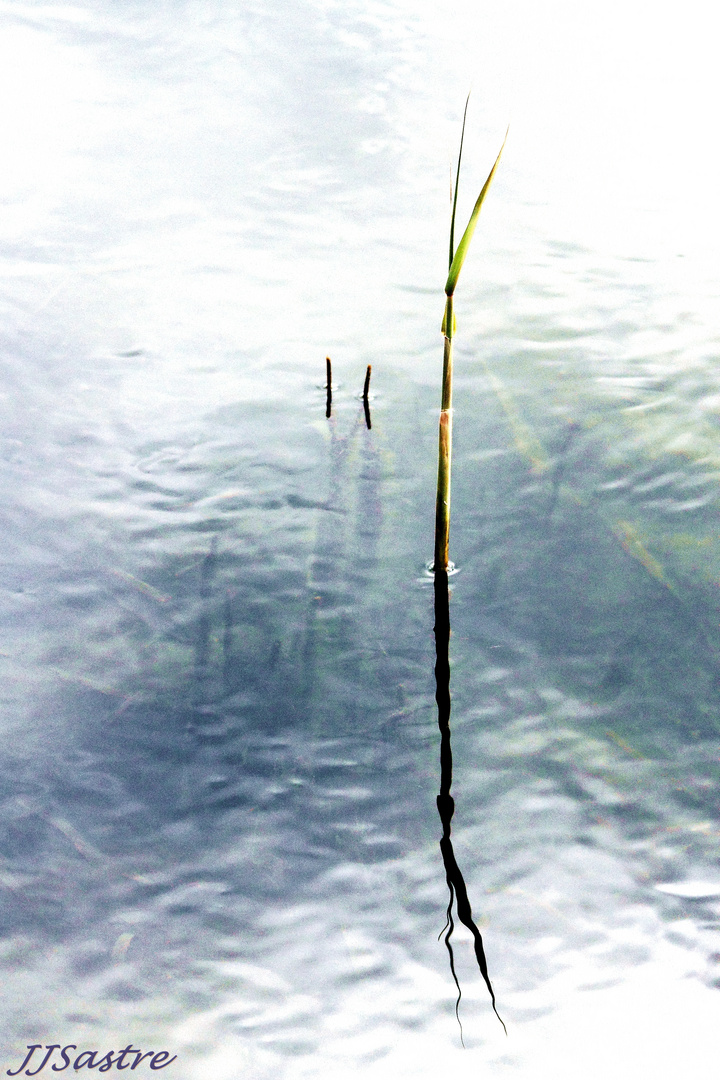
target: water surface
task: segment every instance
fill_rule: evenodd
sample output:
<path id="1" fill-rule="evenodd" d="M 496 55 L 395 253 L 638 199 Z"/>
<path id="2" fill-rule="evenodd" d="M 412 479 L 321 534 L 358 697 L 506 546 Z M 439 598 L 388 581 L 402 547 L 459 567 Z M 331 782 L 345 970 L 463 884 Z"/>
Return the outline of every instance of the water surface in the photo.
<path id="1" fill-rule="evenodd" d="M 677 169 L 661 170 L 651 132 L 662 103 L 637 88 L 625 59 L 643 27 L 631 17 L 626 41 L 557 5 L 564 36 L 530 47 L 543 27 L 524 5 L 442 13 L 433 5 L 111 4 L 3 4 L 6 169 L 1 224 L 3 545 L 0 608 L 3 720 L 0 852 L 3 1062 L 17 1068 L 28 1042 L 171 1050 L 174 1078 L 430 1077 L 439 1074 L 539 1077 L 674 1076 L 711 1060 L 720 951 L 717 779 L 720 759 L 717 296 L 710 181 L 697 184 L 693 212 L 677 210 Z M 514 107 L 512 135 L 458 294 L 457 369 L 451 594 L 455 839 L 509 1038 L 495 1021 L 463 931 L 456 934 L 466 1048 L 461 1049 L 442 931 L 446 901 L 435 800 L 439 778 L 433 667 L 431 556 L 448 163 L 469 78 L 476 79 L 464 198 L 483 180 Z M 709 84 L 702 36 L 691 11 L 676 40 L 661 19 L 651 32 L 659 51 L 638 63 L 650 86 L 661 85 L 660 55 L 693 70 L 667 131 L 680 150 L 693 93 Z M 324 356 L 334 357 L 333 417 L 325 419 Z M 370 431 L 359 399 L 367 362 L 373 364 Z M 635 146 L 626 135 L 639 110 L 648 120 Z M 600 92 L 614 63 L 618 97 Z"/>

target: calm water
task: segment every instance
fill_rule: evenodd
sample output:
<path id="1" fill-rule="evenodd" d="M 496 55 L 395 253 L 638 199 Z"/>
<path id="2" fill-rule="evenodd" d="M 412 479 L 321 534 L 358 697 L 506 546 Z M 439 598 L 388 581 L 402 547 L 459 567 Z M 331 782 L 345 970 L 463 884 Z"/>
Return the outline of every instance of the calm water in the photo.
<path id="1" fill-rule="evenodd" d="M 632 6 L 619 37 L 597 9 L 552 4 L 552 31 L 525 5 L 291 4 L 87 0 L 79 5 L 0 3 L 3 169 L 0 229 L 2 529 L 0 827 L 2 1069 L 16 1069 L 31 1042 L 170 1050 L 174 1080 L 474 1076 L 551 1078 L 701 1075 L 713 1059 L 720 978 L 720 376 L 717 371 L 716 166 L 697 133 L 716 88 L 701 18 L 649 28 Z M 446 898 L 435 797 L 439 783 L 431 584 L 423 569 L 431 554 L 448 176 L 464 94 L 474 81 L 462 215 L 485 176 L 511 115 L 512 135 L 458 292 L 457 368 L 451 595 L 455 839 L 509 1038 L 493 1016 L 464 931 L 456 934 L 466 1050 L 461 1047 L 442 931 Z M 336 384 L 332 419 L 325 419 L 324 356 L 332 354 Z M 370 432 L 359 399 L 366 363 L 373 363 Z"/>

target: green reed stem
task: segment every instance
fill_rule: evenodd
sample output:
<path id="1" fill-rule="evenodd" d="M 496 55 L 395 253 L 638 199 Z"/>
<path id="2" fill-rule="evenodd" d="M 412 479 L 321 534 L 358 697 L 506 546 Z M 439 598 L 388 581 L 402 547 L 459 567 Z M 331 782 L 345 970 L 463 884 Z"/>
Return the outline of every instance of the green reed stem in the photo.
<path id="1" fill-rule="evenodd" d="M 439 424 L 438 458 L 435 533 L 434 570 L 447 571 L 448 565 L 450 514 L 452 436 L 452 393 L 453 349 L 452 336 L 446 332 L 444 338 L 444 347 L 441 408 Z M 453 297 L 448 295 L 446 302 L 445 325 L 452 327 L 453 317 Z"/>
<path id="2" fill-rule="evenodd" d="M 449 563 L 450 499 L 451 488 L 453 339 L 455 327 L 454 304 L 454 292 L 476 225 L 480 210 L 500 159 L 507 137 L 507 133 L 499 153 L 476 202 L 467 226 L 456 251 L 454 249 L 454 234 L 461 161 L 467 110 L 466 100 L 461 137 L 450 227 L 449 272 L 445 288 L 446 300 L 442 329 L 444 337 L 442 392 L 439 426 L 437 489 L 436 500 L 435 539 L 433 570 L 447 572 Z"/>

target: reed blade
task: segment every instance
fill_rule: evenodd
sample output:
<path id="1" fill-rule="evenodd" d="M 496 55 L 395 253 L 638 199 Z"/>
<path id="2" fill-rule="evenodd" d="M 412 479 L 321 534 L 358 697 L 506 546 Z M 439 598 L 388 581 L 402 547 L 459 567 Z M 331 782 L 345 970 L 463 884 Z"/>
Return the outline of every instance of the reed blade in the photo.
<path id="1" fill-rule="evenodd" d="M 467 113 L 470 96 L 469 92 L 466 102 L 464 111 L 459 152 L 455 184 L 453 198 L 450 230 L 449 247 L 449 260 L 448 265 L 449 271 L 452 266 L 454 255 L 454 234 L 458 193 L 462 154 Z"/>
<path id="2" fill-rule="evenodd" d="M 474 233 L 481 208 L 492 181 L 506 142 L 508 134 L 507 130 L 504 140 L 494 164 L 476 202 L 467 226 L 452 260 L 445 288 L 446 296 L 452 296 L 470 244 Z M 455 194 L 457 195 L 457 185 Z"/>

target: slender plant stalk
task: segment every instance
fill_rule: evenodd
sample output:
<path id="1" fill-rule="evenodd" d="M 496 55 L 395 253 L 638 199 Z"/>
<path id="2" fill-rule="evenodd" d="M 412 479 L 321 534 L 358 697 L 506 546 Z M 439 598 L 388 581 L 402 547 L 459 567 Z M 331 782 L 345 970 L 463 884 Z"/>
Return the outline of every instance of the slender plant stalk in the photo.
<path id="1" fill-rule="evenodd" d="M 363 401 L 368 399 L 370 384 L 372 369 L 372 365 L 367 365 L 366 375 L 365 378 L 363 392 Z"/>
<path id="2" fill-rule="evenodd" d="M 449 892 L 446 926 L 442 932 L 449 955 L 451 972 L 457 988 L 456 1015 L 460 1024 L 459 1010 L 461 990 L 456 970 L 451 939 L 454 929 L 453 904 L 459 920 L 473 935 L 476 960 L 490 995 L 493 1009 L 504 1029 L 504 1023 L 498 1012 L 480 931 L 473 917 L 465 880 L 456 860 L 451 837 L 451 825 L 456 805 L 451 794 L 453 765 L 450 722 L 451 707 L 449 649 L 450 629 L 448 584 L 452 430 L 452 389 L 453 341 L 455 328 L 454 305 L 454 291 L 476 224 L 480 209 L 500 159 L 504 143 L 476 203 L 458 248 L 454 251 L 454 233 L 461 160 L 467 110 L 466 101 L 451 217 L 448 278 L 445 287 L 446 299 L 443 325 L 444 345 L 442 393 L 439 426 L 438 470 L 434 561 L 436 669 L 438 720 L 441 736 L 440 761 L 441 768 L 440 789 L 437 804 L 443 830 L 440 846 Z"/>
<path id="3" fill-rule="evenodd" d="M 476 226 L 479 213 L 499 162 L 507 137 L 507 132 L 499 153 L 476 202 L 467 226 L 456 251 L 454 249 L 454 234 L 461 161 L 468 102 L 466 100 L 452 209 L 449 254 L 449 272 L 445 287 L 446 299 L 442 328 L 444 342 L 442 391 L 439 430 L 434 560 L 433 568 L 447 573 L 449 562 L 450 497 L 451 491 L 452 416 L 453 341 L 455 327 L 454 304 L 454 291 Z"/>
<path id="4" fill-rule="evenodd" d="M 435 535 L 434 570 L 447 572 L 448 567 L 450 512 L 452 438 L 452 383 L 453 351 L 452 336 L 444 335 L 444 347 L 442 393 L 439 426 L 438 459 Z M 452 297 L 448 297 L 445 311 L 446 319 L 453 319 Z"/>

